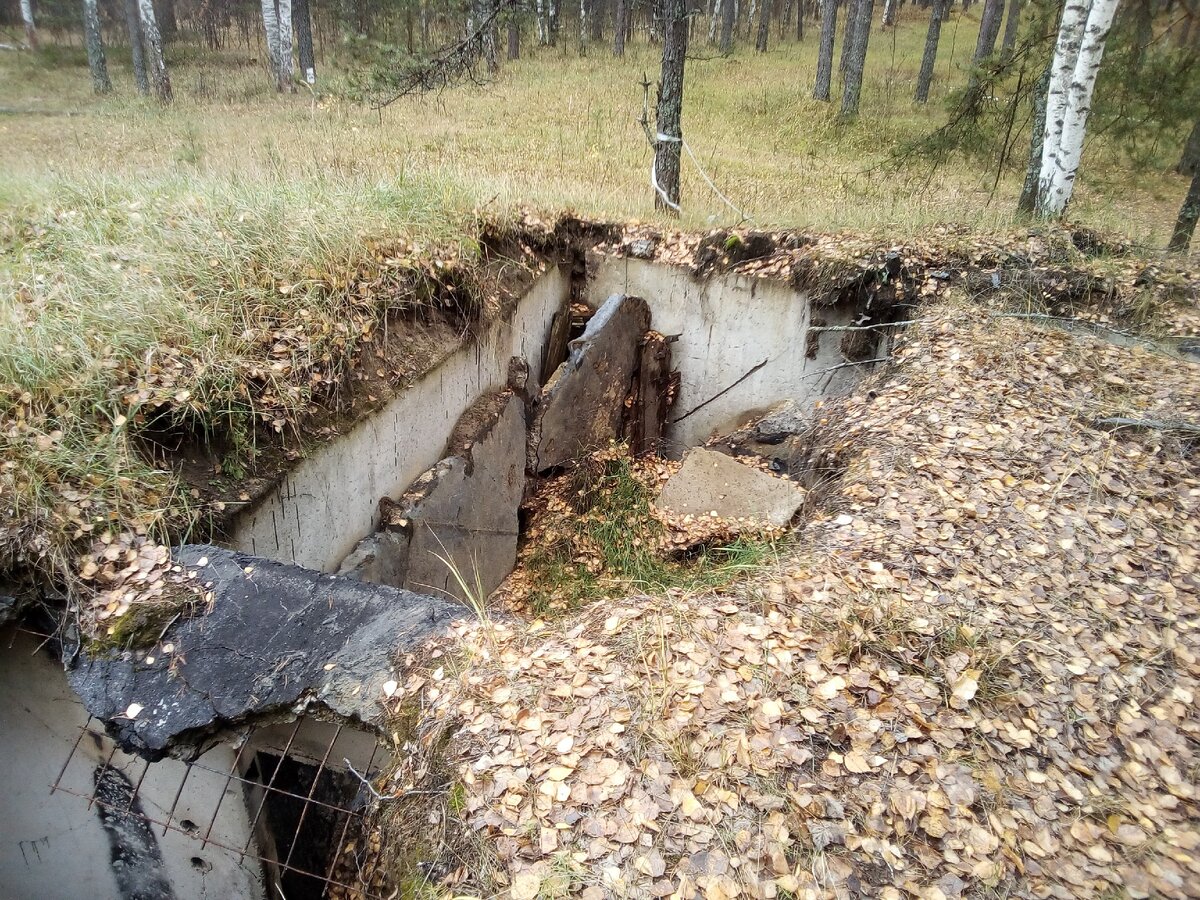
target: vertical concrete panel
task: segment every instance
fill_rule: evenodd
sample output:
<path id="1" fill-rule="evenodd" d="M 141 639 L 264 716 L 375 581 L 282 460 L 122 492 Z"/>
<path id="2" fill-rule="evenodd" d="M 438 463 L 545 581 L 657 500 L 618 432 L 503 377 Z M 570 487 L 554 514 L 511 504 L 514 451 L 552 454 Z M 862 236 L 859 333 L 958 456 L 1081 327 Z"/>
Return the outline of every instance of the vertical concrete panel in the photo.
<path id="1" fill-rule="evenodd" d="M 323 571 L 334 571 L 359 540 L 377 527 L 377 503 L 382 496 L 399 496 L 414 479 L 441 459 L 454 424 L 478 396 L 504 386 L 510 357 L 521 354 L 529 361 L 531 373 L 540 371 L 542 350 L 553 316 L 569 293 L 568 277 L 556 267 L 542 276 L 516 305 L 509 318 L 493 323 L 479 341 L 458 351 L 368 419 L 298 463 L 278 489 L 236 518 L 229 543 L 236 550 Z"/>

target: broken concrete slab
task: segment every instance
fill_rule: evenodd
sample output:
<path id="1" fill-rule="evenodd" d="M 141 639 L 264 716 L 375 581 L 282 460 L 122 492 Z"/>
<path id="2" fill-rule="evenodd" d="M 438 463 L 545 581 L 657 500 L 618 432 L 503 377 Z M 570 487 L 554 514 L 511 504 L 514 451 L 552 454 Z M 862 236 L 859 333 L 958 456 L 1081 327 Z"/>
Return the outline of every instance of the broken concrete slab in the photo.
<path id="1" fill-rule="evenodd" d="M 715 515 L 721 518 L 732 519 L 744 518 L 779 526 L 787 525 L 801 506 L 805 493 L 799 485 L 743 464 L 725 454 L 697 447 L 686 454 L 681 467 L 664 485 L 657 501 L 659 507 L 679 515 Z"/>
<path id="2" fill-rule="evenodd" d="M 154 648 L 104 654 L 82 651 L 67 677 L 90 714 L 100 719 L 123 748 L 155 760 L 167 754 L 193 760 L 230 732 L 263 721 L 290 721 L 313 705 L 343 719 L 377 725 L 384 684 L 394 677 L 397 654 L 415 649 L 467 610 L 452 601 L 321 573 L 205 545 L 185 546 L 175 556 L 212 598 L 206 611 L 170 624 Z"/>
<path id="3" fill-rule="evenodd" d="M 365 580 L 470 601 L 453 570 L 457 571 L 472 594 L 489 595 L 515 566 L 519 525 L 519 507 L 524 495 L 526 451 L 525 403 L 517 393 L 506 391 L 483 398 L 462 417 L 451 439 L 448 456 L 422 475 L 397 502 L 388 502 L 386 529 L 366 538 L 344 562 L 338 573 Z"/>
<path id="4" fill-rule="evenodd" d="M 571 342 L 567 360 L 560 366 L 542 391 L 531 437 L 530 465 L 533 472 L 543 472 L 565 464 L 620 437 L 625 410 L 624 406 L 638 365 L 642 340 L 650 326 L 650 313 L 646 301 L 637 297 L 615 294 L 605 302 L 590 319 L 581 337 Z"/>

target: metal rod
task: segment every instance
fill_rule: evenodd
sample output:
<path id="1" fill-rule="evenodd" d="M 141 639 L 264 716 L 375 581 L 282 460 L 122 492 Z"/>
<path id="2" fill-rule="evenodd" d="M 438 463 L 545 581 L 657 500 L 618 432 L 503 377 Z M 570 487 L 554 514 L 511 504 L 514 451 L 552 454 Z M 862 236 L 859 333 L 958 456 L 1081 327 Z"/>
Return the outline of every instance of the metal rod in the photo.
<path id="1" fill-rule="evenodd" d="M 315 775 L 305 804 L 302 809 L 284 865 L 285 869 L 289 865 L 297 843 L 311 802 L 321 775 L 334 746 L 340 735 L 343 726 L 339 724 L 327 748 Z"/>
<path id="2" fill-rule="evenodd" d="M 331 859 L 327 873 L 327 877 L 332 878 L 338 861 L 341 856 L 345 843 L 351 821 L 356 818 L 362 818 L 356 813 L 347 809 L 347 813 L 335 852 Z M 376 741 L 366 767 L 367 776 L 370 776 L 374 761 L 380 746 Z"/>
<path id="3" fill-rule="evenodd" d="M 108 756 L 98 774 L 94 775 L 93 779 L 94 783 L 98 783 L 110 766 L 118 746 L 114 742 Z M 94 791 L 92 795 L 89 799 L 88 809 L 90 810 L 96 802 Z"/>
<path id="4" fill-rule="evenodd" d="M 163 824 L 163 835 L 165 836 L 170 828 L 172 820 L 184 787 L 192 769 L 192 763 L 187 763 L 184 773 L 180 781 L 171 806 L 168 812 L 166 823 Z"/>
<path id="5" fill-rule="evenodd" d="M 207 846 L 218 815 L 230 782 L 238 769 L 242 755 L 249 743 L 248 735 L 239 748 L 223 786 L 215 808 L 209 821 L 208 828 L 202 841 L 202 849 Z"/>
<path id="6" fill-rule="evenodd" d="M 74 756 L 83 737 L 88 731 L 93 717 L 90 716 L 81 728 L 72 748 L 62 766 L 54 782 L 51 787 L 51 792 L 53 793 L 59 790 L 62 779 L 68 767 Z"/>
<path id="7" fill-rule="evenodd" d="M 249 829 L 248 836 L 239 861 L 244 858 L 249 849 L 251 843 L 254 839 L 256 829 L 263 811 L 268 794 L 272 788 L 282 766 L 283 760 L 286 758 L 304 719 L 298 718 L 281 755 L 277 758 L 275 767 L 269 781 L 265 786 Z"/>

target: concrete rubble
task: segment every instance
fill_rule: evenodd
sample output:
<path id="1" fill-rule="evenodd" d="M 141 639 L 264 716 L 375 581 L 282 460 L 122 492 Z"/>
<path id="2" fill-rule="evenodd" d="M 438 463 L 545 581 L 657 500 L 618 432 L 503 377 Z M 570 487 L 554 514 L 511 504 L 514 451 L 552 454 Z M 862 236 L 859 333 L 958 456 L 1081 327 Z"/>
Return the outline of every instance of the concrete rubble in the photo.
<path id="1" fill-rule="evenodd" d="M 658 507 L 678 515 L 713 515 L 725 519 L 748 519 L 782 527 L 791 521 L 803 503 L 805 491 L 793 482 L 746 465 L 720 452 L 697 447 L 686 454 L 680 469 L 666 481 L 657 500 Z"/>
<path id="2" fill-rule="evenodd" d="M 290 720 L 314 705 L 339 718 L 376 725 L 385 684 L 396 677 L 396 657 L 418 647 L 466 612 L 458 603 L 281 564 L 206 545 L 185 546 L 175 556 L 212 598 L 206 609 L 171 623 L 154 646 L 133 651 L 81 652 L 67 677 L 90 714 L 100 719 L 123 748 L 155 760 L 167 754 L 193 760 L 232 731 L 264 721 Z"/>

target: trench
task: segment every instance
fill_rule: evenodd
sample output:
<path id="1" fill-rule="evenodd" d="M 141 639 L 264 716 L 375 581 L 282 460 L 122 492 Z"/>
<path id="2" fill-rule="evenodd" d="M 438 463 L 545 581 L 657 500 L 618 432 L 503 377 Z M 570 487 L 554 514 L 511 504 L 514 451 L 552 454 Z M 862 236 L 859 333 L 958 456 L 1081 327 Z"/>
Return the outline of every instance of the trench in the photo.
<path id="1" fill-rule="evenodd" d="M 504 315 L 375 413 L 297 463 L 274 488 L 232 521 L 226 548 L 199 548 L 188 558 L 216 583 L 219 616 L 224 582 L 236 581 L 238 603 L 264 602 L 260 612 L 235 622 L 177 622 L 141 657 L 97 661 L 66 676 L 37 637 L 15 629 L 3 634 L 0 661 L 7 690 L 0 704 L 0 752 L 23 778 L 0 798 L 0 814 L 11 837 L 0 849 L 0 879 L 15 895 L 149 897 L 321 897 L 330 893 L 371 797 L 364 783 L 386 767 L 373 700 L 394 683 L 398 632 L 414 647 L 474 599 L 490 593 L 514 568 L 521 531 L 519 508 L 538 479 L 612 439 L 673 458 L 738 430 L 787 403 L 787 420 L 801 423 L 817 401 L 846 393 L 888 355 L 895 310 L 873 309 L 870 291 L 820 301 L 779 281 L 734 274 L 699 275 L 645 260 L 588 253 L 585 282 L 558 266 L 547 271 Z M 244 690 L 237 704 L 213 702 L 223 677 L 300 686 L 279 699 Z M 167 659 L 175 642 L 191 647 L 187 660 Z M 427 604 L 397 626 L 397 607 Z M 760 435 L 765 454 L 778 444 L 777 435 Z M 208 673 L 196 669 L 204 653 L 214 654 Z"/>

